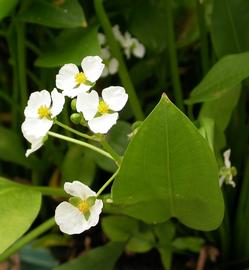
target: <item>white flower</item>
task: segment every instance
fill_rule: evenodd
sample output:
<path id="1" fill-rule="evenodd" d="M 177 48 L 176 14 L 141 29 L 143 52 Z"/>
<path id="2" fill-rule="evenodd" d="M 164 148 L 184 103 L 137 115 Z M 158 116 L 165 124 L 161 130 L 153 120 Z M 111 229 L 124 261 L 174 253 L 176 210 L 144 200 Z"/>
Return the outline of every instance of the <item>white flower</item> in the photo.
<path id="1" fill-rule="evenodd" d="M 109 75 L 113 75 L 117 73 L 119 65 L 119 63 L 117 59 L 113 57 L 112 58 L 109 50 L 108 47 L 106 47 L 101 49 L 101 55 L 105 64 L 105 67 L 102 73 L 101 77 L 105 77 Z"/>
<path id="2" fill-rule="evenodd" d="M 138 58 L 143 58 L 143 57 L 145 53 L 145 49 L 144 45 L 139 42 L 137 38 L 132 37 L 130 33 L 129 32 L 125 32 L 124 37 L 122 34 L 120 30 L 118 25 L 115 25 L 113 28 L 113 32 L 115 37 L 119 42 L 123 48 L 126 56 L 129 59 L 131 56 L 131 54 Z"/>
<path id="3" fill-rule="evenodd" d="M 33 152 L 41 147 L 43 143 L 43 139 L 53 124 L 53 118 L 55 117 L 62 111 L 65 99 L 63 95 L 56 90 L 58 89 L 54 89 L 51 94 L 46 90 L 38 91 L 31 94 L 26 107 L 24 111 L 25 119 L 21 127 L 24 137 L 32 144 L 31 149 L 26 152 L 26 156 Z"/>
<path id="4" fill-rule="evenodd" d="M 236 168 L 233 166 L 231 166 L 230 158 L 231 150 L 230 148 L 223 153 L 224 161 L 224 166 L 220 169 L 219 176 L 219 185 L 222 186 L 224 182 L 225 183 L 234 187 L 236 186 L 235 181 L 234 183 L 233 178 L 237 173 Z"/>
<path id="5" fill-rule="evenodd" d="M 89 187 L 78 181 L 73 181 L 72 183 L 68 182 L 64 183 L 64 188 L 67 193 L 73 196 L 69 200 L 69 202 L 63 202 L 58 205 L 55 211 L 55 220 L 59 227 L 61 231 L 65 233 L 70 235 L 75 234 L 79 234 L 87 230 L 91 227 L 96 225 L 99 220 L 99 216 L 101 212 L 103 207 L 103 203 L 101 199 L 96 199 L 96 193 L 89 188 Z"/>
<path id="6" fill-rule="evenodd" d="M 127 57 L 129 59 L 132 53 L 135 57 L 139 58 L 143 58 L 143 57 L 145 53 L 145 49 L 144 45 L 139 42 L 137 38 L 131 37 L 130 33 L 126 32 L 125 35 L 123 45 L 125 54 Z"/>
<path id="7" fill-rule="evenodd" d="M 124 88 L 119 86 L 112 86 L 107 88 L 103 89 L 102 94 L 102 98 L 99 98 L 98 94 L 94 89 L 89 93 L 81 93 L 77 98 L 76 104 L 76 108 L 78 112 L 82 112 L 84 117 L 88 122 L 89 128 L 95 133 L 99 133 L 106 134 L 110 128 L 117 122 L 118 116 L 117 112 L 121 110 L 125 105 L 128 99 L 128 95 L 126 93 Z"/>
<path id="8" fill-rule="evenodd" d="M 56 87 L 63 90 L 63 95 L 67 96 L 72 98 L 77 96 L 80 93 L 88 91 L 100 77 L 102 72 L 104 68 L 104 64 L 102 63 L 102 59 L 98 56 L 87 56 L 82 60 L 81 65 L 83 72 L 79 71 L 78 67 L 74 64 L 67 64 L 62 67 L 59 72 L 56 76 Z"/>

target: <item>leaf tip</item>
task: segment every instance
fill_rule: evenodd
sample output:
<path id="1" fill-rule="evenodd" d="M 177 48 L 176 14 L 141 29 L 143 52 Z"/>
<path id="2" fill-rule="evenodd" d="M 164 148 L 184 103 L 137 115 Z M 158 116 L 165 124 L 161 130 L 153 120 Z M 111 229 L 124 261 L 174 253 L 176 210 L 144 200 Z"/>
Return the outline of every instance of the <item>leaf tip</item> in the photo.
<path id="1" fill-rule="evenodd" d="M 162 100 L 163 100 L 168 103 L 170 102 L 170 100 L 165 92 L 163 92 L 162 97 L 161 96 Z"/>

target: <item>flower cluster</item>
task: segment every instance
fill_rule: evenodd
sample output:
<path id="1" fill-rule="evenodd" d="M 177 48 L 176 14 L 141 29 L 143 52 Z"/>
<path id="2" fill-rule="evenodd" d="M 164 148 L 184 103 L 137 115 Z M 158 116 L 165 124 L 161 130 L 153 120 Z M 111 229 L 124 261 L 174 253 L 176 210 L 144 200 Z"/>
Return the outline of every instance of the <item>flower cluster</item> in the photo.
<path id="1" fill-rule="evenodd" d="M 231 153 L 231 149 L 227 149 L 223 154 L 224 160 L 224 166 L 222 167 L 221 168 L 219 172 L 219 184 L 221 187 L 224 183 L 232 186 L 233 187 L 237 186 L 233 180 L 234 176 L 236 176 L 237 172 L 235 167 L 233 166 L 231 166 L 230 157 Z"/>
<path id="2" fill-rule="evenodd" d="M 111 127 L 117 122 L 118 117 L 118 113 L 125 105 L 128 99 L 128 95 L 125 92 L 125 88 L 118 86 L 111 86 L 103 89 L 101 98 L 96 91 L 92 89 L 106 67 L 102 59 L 98 56 L 86 56 L 81 63 L 81 70 L 74 64 L 66 64 L 61 68 L 56 76 L 56 87 L 62 91 L 61 94 L 55 87 L 51 94 L 46 90 L 38 91 L 31 94 L 24 112 L 25 116 L 25 120 L 22 125 L 22 131 L 24 136 L 31 144 L 31 148 L 27 150 L 26 155 L 27 156 L 40 148 L 46 139 L 48 132 L 51 128 L 57 116 L 63 109 L 65 100 L 65 96 L 72 98 L 76 98 L 76 108 L 78 112 L 86 120 L 91 132 L 104 134 L 108 132 Z"/>

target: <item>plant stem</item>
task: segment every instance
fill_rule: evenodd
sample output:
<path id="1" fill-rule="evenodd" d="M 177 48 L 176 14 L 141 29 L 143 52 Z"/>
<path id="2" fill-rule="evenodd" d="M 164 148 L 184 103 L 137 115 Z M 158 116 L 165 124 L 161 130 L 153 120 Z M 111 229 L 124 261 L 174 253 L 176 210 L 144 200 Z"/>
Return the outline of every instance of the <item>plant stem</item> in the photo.
<path id="1" fill-rule="evenodd" d="M 118 44 L 113 34 L 112 27 L 107 15 L 104 9 L 102 0 L 94 0 L 95 10 L 101 25 L 105 33 L 113 56 L 117 59 L 119 63 L 119 67 L 118 72 L 120 79 L 126 90 L 129 96 L 129 101 L 134 114 L 136 119 L 138 120 L 142 120 L 144 119 L 144 115 L 140 104 L 134 88 L 133 84 L 131 80 L 123 58 L 123 56 L 121 52 Z"/>
<path id="2" fill-rule="evenodd" d="M 184 106 L 182 92 L 179 74 L 178 67 L 177 53 L 176 48 L 174 30 L 173 22 L 172 7 L 172 0 L 165 0 L 165 7 L 166 15 L 165 13 L 166 25 L 167 37 L 168 49 L 168 53 L 170 65 L 170 69 L 172 78 L 173 87 L 176 104 L 183 112 L 184 110 Z"/>
<path id="3" fill-rule="evenodd" d="M 103 150 L 97 147 L 82 141 L 80 141 L 76 139 L 65 136 L 54 132 L 49 131 L 48 134 L 49 135 L 53 137 L 55 137 L 69 142 L 74 143 L 79 145 L 90 149 L 100 154 L 113 160 L 115 159 L 110 155 L 110 154 Z"/>
<path id="4" fill-rule="evenodd" d="M 107 179 L 107 181 L 99 190 L 96 195 L 97 198 L 109 184 L 114 180 L 117 175 L 119 171 L 119 168 L 109 179 L 108 181 Z"/>
<path id="5" fill-rule="evenodd" d="M 27 99 L 27 87 L 26 68 L 26 58 L 25 39 L 25 24 L 19 21 L 16 23 L 17 35 L 17 53 L 18 75 L 20 91 L 21 107 L 22 111 L 23 111 L 26 105 Z"/>
<path id="6" fill-rule="evenodd" d="M 97 141 L 100 141 L 96 138 L 93 137 L 95 136 L 91 136 L 80 132 L 79 131 L 72 128 L 62 123 L 57 120 L 55 120 L 54 123 L 67 130 L 77 135 L 86 139 Z"/>
<path id="7" fill-rule="evenodd" d="M 116 161 L 118 166 L 120 166 L 122 159 L 119 154 L 117 154 L 115 150 L 114 150 L 106 140 L 106 138 L 103 138 L 105 139 L 100 142 L 105 150 L 110 153 L 110 154 Z"/>
<path id="8" fill-rule="evenodd" d="M 208 40 L 208 34 L 205 21 L 205 16 L 204 11 L 205 13 L 204 4 L 205 3 L 201 4 L 199 0 L 196 0 L 198 21 L 199 26 L 200 40 L 201 59 L 202 68 L 203 76 L 206 74 L 209 68 L 209 59 Z"/>
<path id="9" fill-rule="evenodd" d="M 31 241 L 42 234 L 43 233 L 52 228 L 55 224 L 55 222 L 54 217 L 52 217 L 27 234 L 20 239 L 16 241 L 13 245 L 0 255 L 0 261 L 3 261 L 13 254 L 18 250 Z"/>

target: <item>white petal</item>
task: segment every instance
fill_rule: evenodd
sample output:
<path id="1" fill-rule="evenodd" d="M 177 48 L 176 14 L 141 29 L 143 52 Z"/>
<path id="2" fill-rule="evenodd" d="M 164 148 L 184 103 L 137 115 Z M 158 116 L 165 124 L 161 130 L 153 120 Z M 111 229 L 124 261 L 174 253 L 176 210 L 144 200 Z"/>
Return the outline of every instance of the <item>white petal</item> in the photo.
<path id="1" fill-rule="evenodd" d="M 226 150 L 223 154 L 224 158 L 224 161 L 225 167 L 230 168 L 231 166 L 230 158 L 231 150 L 232 149 L 230 149 Z"/>
<path id="2" fill-rule="evenodd" d="M 32 153 L 36 151 L 44 144 L 43 139 L 43 137 L 36 139 L 38 138 L 32 138 L 30 137 L 28 141 L 31 142 L 31 148 L 26 151 L 25 156 L 27 157 Z"/>
<path id="3" fill-rule="evenodd" d="M 127 47 L 129 48 L 125 48 L 124 50 L 125 56 L 126 54 L 127 59 L 130 59 L 131 55 L 131 47 Z"/>
<path id="4" fill-rule="evenodd" d="M 100 77 L 105 65 L 102 63 L 102 59 L 98 56 L 88 56 L 83 59 L 81 65 L 84 73 L 86 77 L 90 82 L 94 83 L 95 81 L 99 79 L 99 77 Z"/>
<path id="5" fill-rule="evenodd" d="M 52 118 L 56 116 L 62 111 L 65 100 L 64 96 L 60 93 L 58 92 L 56 88 L 54 88 L 51 94 L 52 100 L 51 114 Z"/>
<path id="6" fill-rule="evenodd" d="M 124 88 L 119 86 L 110 86 L 110 87 L 103 89 L 102 94 L 103 99 L 107 104 L 111 110 L 116 111 L 120 111 L 125 105 L 128 99 L 128 95 L 126 93 Z"/>
<path id="7" fill-rule="evenodd" d="M 72 183 L 70 182 L 65 182 L 64 186 L 64 190 L 69 194 L 73 196 L 79 197 L 83 199 L 86 199 L 91 196 L 96 196 L 96 193 L 93 191 L 86 185 L 81 182 L 77 181 L 73 181 Z"/>
<path id="8" fill-rule="evenodd" d="M 102 212 L 103 204 L 102 200 L 97 199 L 95 202 L 95 204 L 91 207 L 90 212 L 90 216 L 88 220 L 87 219 L 87 223 L 91 226 L 93 226 L 97 225 L 97 224 L 99 220 L 99 216 L 101 212 Z"/>
<path id="9" fill-rule="evenodd" d="M 39 138 L 44 137 L 52 126 L 53 125 L 53 121 L 46 119 L 40 119 L 26 118 L 21 127 L 22 132 L 24 136 L 26 139 L 30 136 L 32 136 L 38 139 Z"/>
<path id="10" fill-rule="evenodd" d="M 98 33 L 98 39 L 99 43 L 101 46 L 105 44 L 106 42 L 106 36 L 102 33 Z"/>
<path id="11" fill-rule="evenodd" d="M 99 101 L 99 97 L 97 92 L 94 90 L 93 90 L 89 93 L 80 93 L 77 98 L 76 103 L 76 110 L 83 113 L 85 119 L 87 120 L 91 120 L 96 114 L 98 110 Z"/>
<path id="12" fill-rule="evenodd" d="M 137 41 L 139 40 L 136 40 L 135 45 L 133 48 L 132 52 L 134 53 L 132 54 L 138 58 L 143 58 L 143 57 L 145 53 L 145 49 L 144 45 L 139 42 Z"/>
<path id="13" fill-rule="evenodd" d="M 119 65 L 119 63 L 117 59 L 115 58 L 111 58 L 113 59 L 110 59 L 108 66 L 109 72 L 110 74 L 114 74 L 117 73 Z"/>
<path id="14" fill-rule="evenodd" d="M 108 132 L 111 127 L 115 124 L 116 124 L 118 117 L 118 113 L 115 113 L 111 114 L 106 114 L 99 117 L 93 118 L 92 120 L 88 121 L 89 128 L 95 133 L 99 133 L 104 134 Z"/>
<path id="15" fill-rule="evenodd" d="M 73 89 L 76 85 L 75 75 L 79 73 L 79 71 L 78 67 L 74 64 L 66 64 L 60 69 L 58 74 L 56 76 L 56 87 L 62 90 L 68 90 Z"/>
<path id="16" fill-rule="evenodd" d="M 119 25 L 115 25 L 114 27 L 113 25 L 112 31 L 113 29 L 113 33 L 115 37 L 120 43 L 122 46 L 124 43 L 124 38 L 120 30 Z"/>
<path id="17" fill-rule="evenodd" d="M 221 188 L 223 184 L 225 179 L 225 176 L 220 176 L 219 179 L 219 185 Z"/>
<path id="18" fill-rule="evenodd" d="M 88 229 L 89 229 L 89 225 L 85 222 L 85 219 L 83 215 L 79 210 L 79 209 L 67 202 L 61 202 L 57 207 L 55 211 L 55 220 L 59 227 L 61 231 L 69 235 L 82 233 L 84 231 Z"/>
<path id="19" fill-rule="evenodd" d="M 39 117 L 38 112 L 39 107 L 41 106 L 45 106 L 49 108 L 51 103 L 51 99 L 50 94 L 47 90 L 43 90 L 41 91 L 37 91 L 32 93 L 29 98 L 28 103 L 24 111 L 24 113 L 25 117 L 36 118 L 38 118 Z"/>

